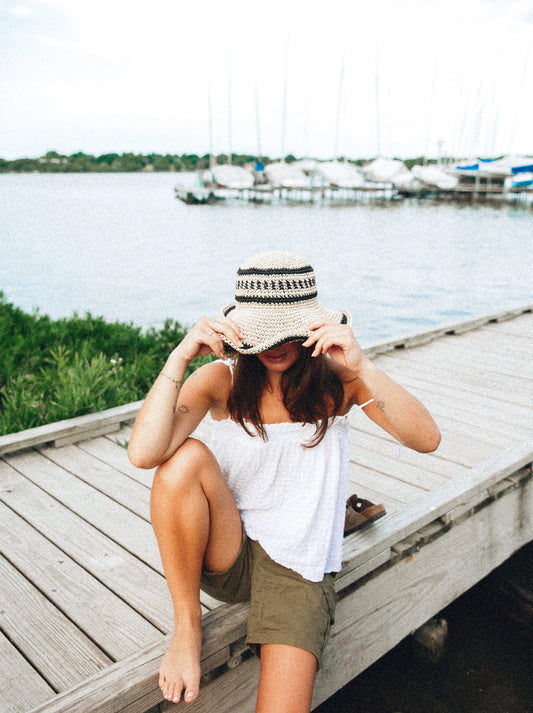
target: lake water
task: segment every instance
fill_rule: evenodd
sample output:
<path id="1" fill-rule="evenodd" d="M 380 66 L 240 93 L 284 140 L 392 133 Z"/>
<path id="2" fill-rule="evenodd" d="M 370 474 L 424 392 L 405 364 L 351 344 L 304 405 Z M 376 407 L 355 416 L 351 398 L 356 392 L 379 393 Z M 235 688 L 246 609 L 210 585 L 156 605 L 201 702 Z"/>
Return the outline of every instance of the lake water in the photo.
<path id="1" fill-rule="evenodd" d="M 320 299 L 330 308 L 347 307 L 353 314 L 356 333 L 365 344 L 486 313 L 533 302 L 532 260 L 533 214 L 526 206 L 464 206 L 426 201 L 375 201 L 349 205 L 256 205 L 235 202 L 210 206 L 187 206 L 173 196 L 178 174 L 0 174 L 1 209 L 0 216 L 0 287 L 8 300 L 28 311 L 34 308 L 55 318 L 88 311 L 111 320 L 130 321 L 143 327 L 158 326 L 169 316 L 189 326 L 201 315 L 214 315 L 233 298 L 235 270 L 244 259 L 263 250 L 286 249 L 304 254 L 316 269 Z"/>

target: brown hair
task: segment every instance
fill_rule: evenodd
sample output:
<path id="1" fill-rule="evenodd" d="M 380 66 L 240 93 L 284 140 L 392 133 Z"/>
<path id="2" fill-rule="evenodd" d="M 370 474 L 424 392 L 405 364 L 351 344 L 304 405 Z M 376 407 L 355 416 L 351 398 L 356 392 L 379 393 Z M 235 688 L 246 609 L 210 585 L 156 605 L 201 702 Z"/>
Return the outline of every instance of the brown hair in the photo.
<path id="1" fill-rule="evenodd" d="M 328 425 L 328 418 L 337 415 L 342 405 L 344 396 L 344 388 L 337 374 L 327 363 L 325 356 L 311 357 L 312 349 L 300 348 L 300 354 L 297 360 L 283 375 L 282 385 L 283 391 L 283 402 L 293 422 L 313 423 L 316 427 L 315 437 L 304 446 L 312 447 L 318 444 L 325 435 Z M 236 421 L 252 436 L 254 435 L 245 422 L 251 423 L 263 439 L 268 440 L 260 412 L 260 400 L 267 383 L 265 367 L 255 355 L 236 354 L 233 382 L 228 399 L 228 408 L 232 419 Z"/>

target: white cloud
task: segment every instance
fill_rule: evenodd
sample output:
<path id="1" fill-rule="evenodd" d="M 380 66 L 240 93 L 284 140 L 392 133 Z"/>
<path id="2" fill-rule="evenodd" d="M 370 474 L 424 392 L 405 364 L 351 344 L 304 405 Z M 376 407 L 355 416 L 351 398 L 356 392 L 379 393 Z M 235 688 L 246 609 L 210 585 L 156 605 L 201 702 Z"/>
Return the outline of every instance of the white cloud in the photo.
<path id="1" fill-rule="evenodd" d="M 22 4 L 18 4 L 8 8 L 8 12 L 15 16 L 15 17 L 25 19 L 33 15 L 34 13 L 33 9 L 27 5 Z"/>
<path id="2" fill-rule="evenodd" d="M 401 0 L 383 0 L 379 3 L 339 0 L 328 3 L 272 0 L 266 7 L 242 1 L 189 3 L 178 0 L 73 2 L 69 0 L 30 0 L 12 5 L 11 10 L 31 22 L 31 29 L 12 43 L 10 67 L 1 85 L 12 126 L 22 118 L 31 141 L 61 150 L 61 136 L 75 136 L 77 125 L 81 146 L 92 152 L 122 149 L 113 130 L 105 142 L 105 123 L 137 127 L 139 146 L 152 142 L 154 150 L 206 151 L 208 147 L 207 94 L 210 86 L 216 151 L 228 147 L 228 85 L 231 76 L 233 150 L 256 151 L 255 85 L 259 95 L 262 151 L 275 154 L 281 149 L 282 100 L 285 80 L 285 51 L 289 39 L 287 123 L 285 145 L 288 152 L 327 155 L 333 151 L 341 61 L 345 47 L 344 96 L 339 150 L 349 155 L 372 155 L 376 150 L 376 53 L 379 62 L 380 114 L 384 153 L 415 156 L 443 139 L 450 150 L 456 142 L 465 108 L 470 112 L 462 124 L 476 125 L 475 112 L 483 114 L 481 144 L 490 145 L 495 122 L 499 130 L 496 150 L 507 150 L 509 135 L 513 133 L 517 151 L 531 150 L 527 118 L 533 111 L 533 57 L 522 80 L 532 28 L 528 1 L 486 0 Z M 11 143 L 9 130 L 0 138 L 0 155 L 27 153 L 18 138 Z M 134 144 L 135 130 L 124 132 Z M 54 117 L 52 126 L 45 125 L 44 117 Z"/>

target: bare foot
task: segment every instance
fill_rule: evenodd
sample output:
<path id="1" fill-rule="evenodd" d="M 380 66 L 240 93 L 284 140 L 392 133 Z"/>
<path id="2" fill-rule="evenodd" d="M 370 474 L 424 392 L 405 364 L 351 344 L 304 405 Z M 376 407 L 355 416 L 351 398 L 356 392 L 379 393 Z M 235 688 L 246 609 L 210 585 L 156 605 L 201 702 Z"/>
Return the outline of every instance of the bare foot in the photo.
<path id="1" fill-rule="evenodd" d="M 195 624 L 177 625 L 169 648 L 163 659 L 159 673 L 159 684 L 165 699 L 176 703 L 180 701 L 182 691 L 184 691 L 184 701 L 191 702 L 198 698 L 201 672 L 200 663 L 202 636 L 201 626 L 199 622 Z"/>

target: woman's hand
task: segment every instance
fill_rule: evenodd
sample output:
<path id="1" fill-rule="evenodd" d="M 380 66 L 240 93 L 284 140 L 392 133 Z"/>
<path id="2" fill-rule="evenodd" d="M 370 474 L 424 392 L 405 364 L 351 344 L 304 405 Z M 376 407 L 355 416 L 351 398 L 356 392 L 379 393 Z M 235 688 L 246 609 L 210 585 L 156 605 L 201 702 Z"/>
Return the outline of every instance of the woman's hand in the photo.
<path id="1" fill-rule="evenodd" d="M 304 347 L 310 348 L 314 346 L 312 356 L 316 357 L 321 354 L 328 354 L 333 360 L 358 374 L 367 359 L 355 337 L 350 326 L 326 321 L 312 322 L 308 327 L 311 333 L 308 339 L 303 343 Z"/>
<path id="2" fill-rule="evenodd" d="M 235 344 L 242 346 L 241 333 L 237 325 L 228 318 L 201 318 L 194 326 L 175 349 L 171 356 L 182 360 L 187 364 L 197 356 L 204 356 L 211 353 L 220 358 L 225 359 L 224 344 L 221 335 L 225 336 Z"/>

